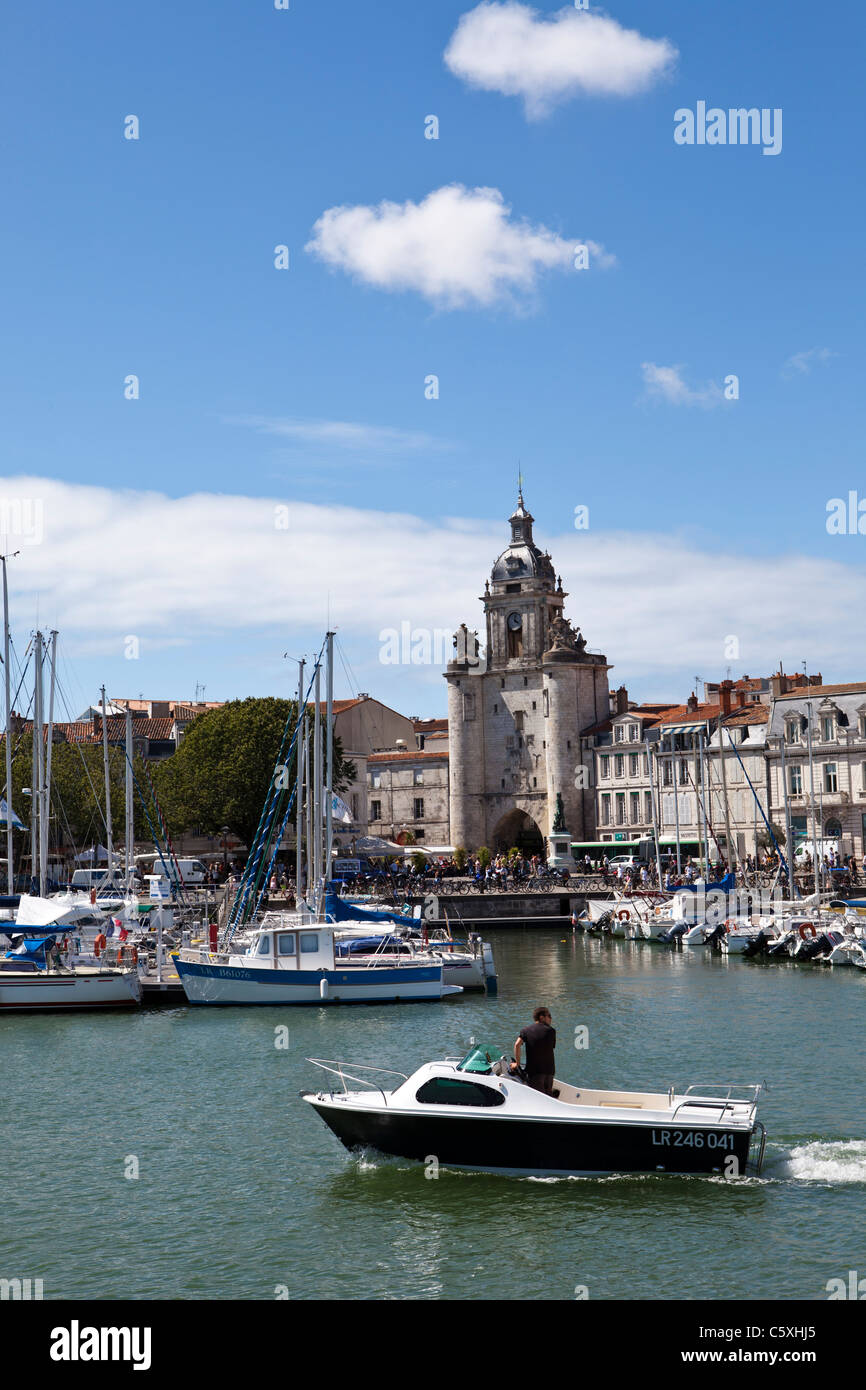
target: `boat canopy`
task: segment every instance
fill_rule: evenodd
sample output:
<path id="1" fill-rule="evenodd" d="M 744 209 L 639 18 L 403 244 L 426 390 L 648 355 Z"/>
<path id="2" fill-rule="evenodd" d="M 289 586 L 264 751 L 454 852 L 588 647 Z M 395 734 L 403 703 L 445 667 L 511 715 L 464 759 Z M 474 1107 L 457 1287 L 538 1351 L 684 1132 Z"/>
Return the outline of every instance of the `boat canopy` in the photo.
<path id="1" fill-rule="evenodd" d="M 413 928 L 417 930 L 419 923 L 418 919 L 409 915 L 395 911 L 369 909 L 347 902 L 336 894 L 328 892 L 325 896 L 325 912 L 327 917 L 335 922 L 350 921 L 362 924 L 369 923 L 383 923 Z"/>

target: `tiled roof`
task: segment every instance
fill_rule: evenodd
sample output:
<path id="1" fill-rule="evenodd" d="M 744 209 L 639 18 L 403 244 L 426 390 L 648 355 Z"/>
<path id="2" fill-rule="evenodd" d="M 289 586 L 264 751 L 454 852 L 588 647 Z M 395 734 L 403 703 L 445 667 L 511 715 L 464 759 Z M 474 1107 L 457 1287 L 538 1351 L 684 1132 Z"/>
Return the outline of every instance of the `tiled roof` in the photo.
<path id="1" fill-rule="evenodd" d="M 419 762 L 433 760 L 443 762 L 448 760 L 448 752 L 444 751 L 438 752 L 417 751 L 413 752 L 380 752 L 369 755 L 367 759 L 368 764 L 400 761 Z"/>
<path id="2" fill-rule="evenodd" d="M 775 697 L 777 699 L 803 699 L 822 698 L 826 696 L 866 692 L 866 681 L 861 681 L 842 684 L 817 686 L 803 686 Z"/>
<path id="3" fill-rule="evenodd" d="M 733 725 L 756 725 L 769 723 L 770 711 L 768 706 L 757 703 L 751 703 L 745 707 L 735 710 L 729 715 L 724 718 L 725 727 Z"/>
<path id="4" fill-rule="evenodd" d="M 419 733 L 425 733 L 431 736 L 435 733 L 447 733 L 448 727 L 448 721 L 446 717 L 439 719 L 417 719 L 413 721 L 415 731 Z"/>
<path id="5" fill-rule="evenodd" d="M 698 704 L 693 708 L 689 708 L 687 703 L 676 707 L 667 709 L 661 718 L 656 719 L 655 726 L 662 727 L 671 724 L 698 722 L 718 718 L 720 711 L 720 704 Z"/>

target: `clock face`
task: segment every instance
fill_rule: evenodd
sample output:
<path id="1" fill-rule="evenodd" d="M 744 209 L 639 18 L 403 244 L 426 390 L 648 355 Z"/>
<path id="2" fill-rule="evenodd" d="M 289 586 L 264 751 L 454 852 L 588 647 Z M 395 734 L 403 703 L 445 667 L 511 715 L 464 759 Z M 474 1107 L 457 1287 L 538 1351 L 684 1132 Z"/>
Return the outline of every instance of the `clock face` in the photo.
<path id="1" fill-rule="evenodd" d="M 507 626 L 513 631 L 521 630 L 522 625 L 522 615 L 517 612 L 513 612 L 507 616 Z"/>

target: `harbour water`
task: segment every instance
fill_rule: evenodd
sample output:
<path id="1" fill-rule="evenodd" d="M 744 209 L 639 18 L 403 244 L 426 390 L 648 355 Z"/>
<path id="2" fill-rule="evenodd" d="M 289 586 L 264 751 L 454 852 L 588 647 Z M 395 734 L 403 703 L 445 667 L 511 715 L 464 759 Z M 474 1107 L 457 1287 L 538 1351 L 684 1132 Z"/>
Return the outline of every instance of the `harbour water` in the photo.
<path id="1" fill-rule="evenodd" d="M 866 1275 L 866 1083 L 861 1044 L 866 977 L 862 971 L 746 961 L 582 936 L 561 926 L 491 932 L 501 987 L 497 999 L 469 994 L 438 1004 L 282 1009 L 146 1009 L 134 1014 L 0 1018 L 0 1132 L 5 1172 L 1 1276 L 43 1280 L 45 1298 L 83 1299 L 402 1299 L 827 1299 L 827 1281 Z M 466 1051 L 473 1037 L 507 1051 L 536 1004 L 549 1004 L 558 1033 L 558 1075 L 576 1083 L 641 1089 L 696 1082 L 768 1081 L 759 1111 L 770 1135 L 761 1179 L 642 1177 L 543 1180 L 442 1171 L 433 1179 L 417 1164 L 346 1153 L 297 1093 L 321 1083 L 306 1057 L 335 1058 L 410 1071 L 425 1060 Z M 589 1029 L 588 1049 L 573 1046 L 579 1027 Z"/>

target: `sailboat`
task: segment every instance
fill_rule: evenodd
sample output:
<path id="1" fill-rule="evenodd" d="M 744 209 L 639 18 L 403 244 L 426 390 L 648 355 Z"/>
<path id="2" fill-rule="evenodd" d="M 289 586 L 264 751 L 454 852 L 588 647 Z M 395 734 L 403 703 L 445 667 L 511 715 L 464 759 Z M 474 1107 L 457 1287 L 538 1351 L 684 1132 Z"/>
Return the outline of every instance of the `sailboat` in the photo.
<path id="1" fill-rule="evenodd" d="M 323 778 L 319 691 L 322 651 L 319 655 L 307 692 L 303 691 L 303 662 L 299 684 L 298 719 L 285 756 L 286 728 L 255 844 L 252 848 L 223 951 L 218 953 L 184 948 L 172 957 L 189 1003 L 217 1005 L 273 1005 L 434 1001 L 463 991 L 459 986 L 444 983 L 443 960 L 409 957 L 363 959 L 339 958 L 335 948 L 336 924 L 328 917 L 327 904 L 332 853 L 333 773 L 333 632 L 325 640 L 327 687 L 326 726 L 326 771 Z M 266 912 L 249 932 L 245 950 L 230 951 L 234 928 L 243 927 L 246 905 L 254 899 L 255 885 L 261 881 L 266 852 L 274 862 L 293 801 L 297 797 L 299 831 L 302 823 L 301 800 L 307 701 L 314 688 L 314 773 L 312 781 L 312 835 L 307 821 L 308 882 L 312 885 L 311 901 L 294 912 Z M 297 752 L 296 787 L 281 823 L 278 817 L 280 806 L 278 772 L 288 766 Z M 264 883 L 270 878 L 270 866 L 264 871 Z"/>

